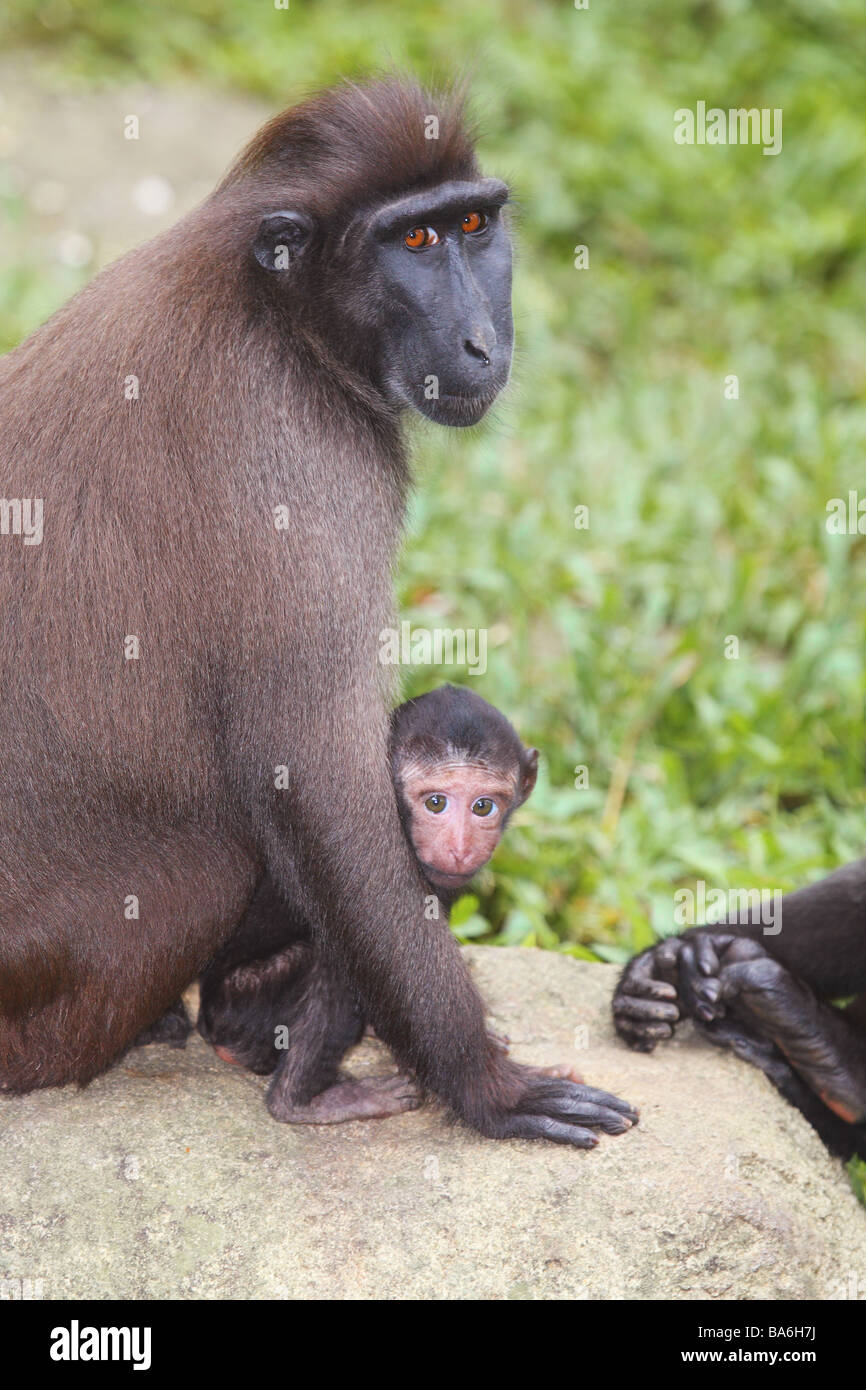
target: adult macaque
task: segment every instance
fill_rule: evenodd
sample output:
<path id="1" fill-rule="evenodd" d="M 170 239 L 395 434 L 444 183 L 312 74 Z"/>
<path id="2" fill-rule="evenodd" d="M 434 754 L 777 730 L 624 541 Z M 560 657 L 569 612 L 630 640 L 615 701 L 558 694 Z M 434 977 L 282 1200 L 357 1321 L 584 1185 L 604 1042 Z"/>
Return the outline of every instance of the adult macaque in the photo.
<path id="1" fill-rule="evenodd" d="M 482 418 L 509 377 L 512 341 L 506 185 L 481 176 L 457 106 L 392 79 L 360 87 L 344 85 L 288 110 L 262 129 L 211 197 L 171 230 L 111 266 L 0 365 L 0 435 L 5 496 L 44 500 L 44 540 L 37 546 L 0 538 L 2 796 L 0 800 L 0 1085 L 14 1092 L 92 1078 L 160 1017 L 273 887 L 284 902 L 303 898 L 315 941 L 404 1069 L 484 1135 L 590 1144 L 589 1128 L 623 1128 L 631 1108 L 564 1079 L 539 1078 L 487 1039 L 482 1003 L 446 923 L 424 918 L 425 884 L 400 824 L 387 763 L 388 694 L 377 657 L 378 634 L 392 623 L 391 571 L 410 480 L 400 418 L 408 406 L 445 425 L 472 425 Z"/>
<path id="2" fill-rule="evenodd" d="M 276 1118 L 296 1123 L 322 1123 L 397 1113 L 418 1103 L 416 1090 L 405 1076 L 383 1078 L 377 1088 L 335 1078 L 344 1051 L 358 1041 L 366 1024 L 360 1004 L 335 986 L 332 967 L 317 954 L 303 903 L 289 905 L 272 896 L 267 920 L 258 917 L 259 938 L 249 932 L 229 942 L 203 974 L 198 1029 L 222 1058 L 264 1074 L 277 1071 L 267 1102 Z M 390 766 L 400 815 L 428 886 L 445 907 L 450 905 L 491 857 L 514 811 L 530 795 L 537 776 L 538 750 L 525 748 L 505 716 L 472 691 L 447 685 L 400 705 L 391 715 Z"/>
<path id="3" fill-rule="evenodd" d="M 782 899 L 779 934 L 765 934 L 759 911 L 666 939 L 633 960 L 624 970 L 613 1003 L 616 1028 L 631 1047 L 647 1052 L 672 1034 L 679 1019 L 689 1016 L 710 1040 L 732 1050 L 764 1071 L 780 1092 L 804 1113 L 833 1151 L 847 1157 L 856 1152 L 866 1154 L 866 858 Z M 829 1002 L 857 995 L 845 1008 Z"/>

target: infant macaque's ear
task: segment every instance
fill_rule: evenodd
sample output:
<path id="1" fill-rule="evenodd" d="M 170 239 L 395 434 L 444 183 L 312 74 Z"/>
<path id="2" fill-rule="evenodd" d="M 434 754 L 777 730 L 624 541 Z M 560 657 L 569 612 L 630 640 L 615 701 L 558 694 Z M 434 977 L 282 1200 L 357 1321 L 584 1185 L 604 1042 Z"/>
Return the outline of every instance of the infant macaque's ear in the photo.
<path id="1" fill-rule="evenodd" d="M 527 799 L 535 786 L 537 777 L 539 752 L 536 748 L 527 750 L 521 787 L 521 802 Z"/>

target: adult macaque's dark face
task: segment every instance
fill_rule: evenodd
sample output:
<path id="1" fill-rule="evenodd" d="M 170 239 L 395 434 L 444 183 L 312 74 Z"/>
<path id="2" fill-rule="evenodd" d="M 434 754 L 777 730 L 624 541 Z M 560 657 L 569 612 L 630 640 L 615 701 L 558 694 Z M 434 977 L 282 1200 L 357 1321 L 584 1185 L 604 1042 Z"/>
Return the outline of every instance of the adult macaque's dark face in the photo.
<path id="1" fill-rule="evenodd" d="M 513 342 L 511 303 L 511 246 L 503 214 L 509 189 L 499 180 L 480 178 L 448 181 L 356 213 L 347 224 L 323 224 L 302 208 L 266 213 L 253 240 L 253 252 L 261 267 L 282 277 L 287 308 L 307 298 L 313 323 L 319 318 L 325 297 L 345 329 L 336 347 L 364 360 L 364 368 L 389 402 L 399 408 L 411 407 L 439 424 L 460 427 L 478 423 L 509 379 Z M 330 246 L 335 248 L 331 278 L 322 278 Z"/>
<path id="2" fill-rule="evenodd" d="M 378 209 L 367 223 L 383 295 L 382 374 L 384 388 L 396 403 L 409 406 L 438 423 L 455 427 L 478 423 L 508 380 L 514 339 L 511 309 L 511 245 L 501 212 L 509 191 L 498 179 L 449 182 L 427 192 L 406 197 Z"/>
<path id="3" fill-rule="evenodd" d="M 402 777 L 401 792 L 408 817 L 409 834 L 424 875 L 433 886 L 454 892 L 463 888 L 494 853 L 515 803 L 516 773 L 514 779 L 478 766 L 463 764 L 446 764 L 427 769 L 411 769 Z"/>

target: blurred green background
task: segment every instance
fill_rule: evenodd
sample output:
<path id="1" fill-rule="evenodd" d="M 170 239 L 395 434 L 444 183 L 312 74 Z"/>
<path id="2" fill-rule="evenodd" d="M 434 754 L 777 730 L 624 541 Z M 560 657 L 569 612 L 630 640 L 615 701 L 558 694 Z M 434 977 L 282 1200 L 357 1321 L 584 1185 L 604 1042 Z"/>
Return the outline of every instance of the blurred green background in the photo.
<path id="1" fill-rule="evenodd" d="M 413 425 L 419 485 L 399 577 L 401 616 L 421 625 L 488 629 L 489 669 L 480 680 L 452 668 L 408 672 L 408 694 L 454 678 L 498 704 L 545 757 L 540 787 L 455 920 L 460 935 L 621 959 L 673 927 L 673 890 L 695 884 L 792 888 L 864 852 L 864 691 L 866 536 L 827 534 L 826 501 L 866 487 L 866 410 L 863 403 L 866 198 L 863 0 L 590 1 L 590 10 L 539 0 L 487 0 L 429 5 L 292 0 L 288 11 L 245 0 L 6 1 L 0 24 L 0 195 L 3 219 L 0 348 L 10 348 L 90 276 L 101 260 L 153 230 L 124 222 L 118 194 L 64 203 L 64 182 L 95 163 L 106 177 L 134 152 L 117 138 L 129 83 L 171 127 L 177 154 L 198 150 L 210 182 L 237 152 L 218 122 L 236 109 L 244 133 L 313 86 L 394 63 L 433 81 L 469 70 L 486 168 L 513 181 L 517 196 L 516 359 L 513 387 L 490 423 L 466 434 Z M 696 104 L 783 108 L 784 151 L 770 159 L 757 147 L 682 147 L 673 142 L 673 111 Z M 183 175 L 154 163 L 148 204 Z M 574 507 L 589 506 L 590 529 L 574 529 Z M 576 245 L 589 246 L 589 269 L 574 268 Z M 739 400 L 724 399 L 724 379 L 739 377 Z M 739 659 L 725 659 L 726 636 L 739 638 Z M 574 788 L 575 766 L 588 768 L 589 787 Z M 100 238 L 116 206 L 121 230 Z M 109 126 L 117 156 L 100 153 Z M 147 158 L 146 120 L 136 157 Z"/>

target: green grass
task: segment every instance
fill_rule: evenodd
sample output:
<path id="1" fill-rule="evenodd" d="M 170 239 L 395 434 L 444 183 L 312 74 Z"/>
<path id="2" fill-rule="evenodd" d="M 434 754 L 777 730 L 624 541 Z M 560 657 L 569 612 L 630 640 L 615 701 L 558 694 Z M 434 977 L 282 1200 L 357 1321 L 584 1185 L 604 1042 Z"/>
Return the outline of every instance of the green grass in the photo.
<path id="1" fill-rule="evenodd" d="M 546 761 L 538 789 L 460 916 L 467 938 L 543 945 L 618 960 L 672 926 L 672 892 L 701 878 L 716 886 L 794 887 L 863 852 L 866 538 L 826 534 L 826 500 L 866 486 L 866 407 L 863 400 L 866 196 L 862 79 L 865 40 L 860 3 L 637 0 L 583 10 L 544 0 L 422 6 L 293 0 L 289 12 L 227 0 L 92 5 L 89 0 L 6 1 L 0 49 L 34 48 L 47 71 L 86 85 L 138 77 L 168 85 L 190 79 L 266 97 L 276 108 L 310 86 L 393 61 L 432 77 L 470 66 L 486 166 L 512 179 L 518 194 L 517 358 L 513 388 L 489 425 L 466 436 L 421 426 L 416 433 L 419 483 L 400 575 L 401 615 L 421 624 L 488 628 L 491 646 L 487 676 L 476 681 L 453 669 L 409 672 L 410 694 L 444 679 L 464 679 L 506 711 Z M 678 147 L 672 140 L 673 110 L 697 102 L 783 108 L 784 153 L 766 159 L 757 148 Z M 82 277 L 34 263 L 22 244 L 0 288 L 0 341 L 10 346 L 69 294 Z M 573 269 L 573 247 L 590 246 L 590 269 Z M 573 528 L 575 505 L 590 506 L 590 530 Z M 726 374 L 739 375 L 739 400 L 722 398 Z M 724 659 L 724 639 L 739 637 L 739 660 Z M 574 767 L 589 767 L 589 788 L 574 789 Z M 21 205 L 7 192 L 5 214 L 20 217 Z"/>
<path id="2" fill-rule="evenodd" d="M 866 1162 L 856 1156 L 848 1162 L 847 1169 L 854 1192 L 862 1204 L 866 1207 Z"/>

